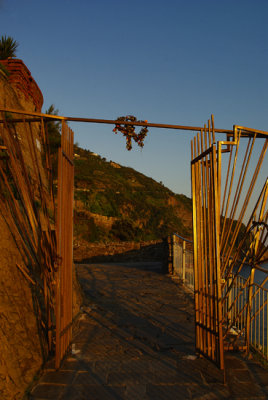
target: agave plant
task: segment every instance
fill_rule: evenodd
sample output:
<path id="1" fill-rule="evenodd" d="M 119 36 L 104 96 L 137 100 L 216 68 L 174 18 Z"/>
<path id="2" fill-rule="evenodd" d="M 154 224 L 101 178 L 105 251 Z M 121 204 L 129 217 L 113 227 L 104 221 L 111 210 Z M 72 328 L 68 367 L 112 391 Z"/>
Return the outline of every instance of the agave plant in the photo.
<path id="1" fill-rule="evenodd" d="M 18 42 L 11 37 L 10 36 L 6 37 L 6 35 L 4 36 L 2 36 L 0 40 L 0 60 L 3 60 L 9 58 L 16 57 L 16 51 L 18 46 Z"/>

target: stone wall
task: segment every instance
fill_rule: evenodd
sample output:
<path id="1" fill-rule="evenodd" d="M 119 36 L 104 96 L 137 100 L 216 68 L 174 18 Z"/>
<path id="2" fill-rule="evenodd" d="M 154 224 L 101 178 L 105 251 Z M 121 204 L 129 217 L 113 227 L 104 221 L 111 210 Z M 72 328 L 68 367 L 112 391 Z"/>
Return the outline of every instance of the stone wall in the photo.
<path id="1" fill-rule="evenodd" d="M 9 83 L 16 92 L 16 94 L 20 102 L 24 103 L 26 102 L 28 107 L 24 108 L 28 111 L 35 111 L 40 112 L 43 104 L 43 97 L 42 93 L 37 84 L 33 78 L 29 70 L 23 62 L 22 60 L 18 59 L 11 58 L 9 59 L 0 61 L 9 72 L 10 74 L 8 78 Z"/>
<path id="2" fill-rule="evenodd" d="M 158 240 L 142 242 L 124 242 L 102 243 L 88 243 L 84 241 L 76 241 L 74 243 L 74 261 L 77 263 L 91 263 L 114 262 L 119 262 L 132 261 L 136 262 L 143 261 L 157 261 L 162 262 L 164 271 L 167 266 L 169 250 L 167 240 Z"/>

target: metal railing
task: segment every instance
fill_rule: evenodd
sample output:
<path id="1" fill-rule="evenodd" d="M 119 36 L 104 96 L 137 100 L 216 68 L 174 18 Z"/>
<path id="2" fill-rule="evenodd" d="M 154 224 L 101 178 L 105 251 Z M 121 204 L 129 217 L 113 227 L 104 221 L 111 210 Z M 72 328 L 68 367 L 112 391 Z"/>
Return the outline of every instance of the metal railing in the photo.
<path id="1" fill-rule="evenodd" d="M 180 278 L 184 284 L 186 286 L 194 292 L 194 275 L 193 252 L 193 242 L 189 240 L 182 237 L 175 233 L 172 236 L 172 275 L 176 276 Z"/>
<path id="2" fill-rule="evenodd" d="M 223 320 L 225 349 L 233 350 L 244 347 L 245 351 L 249 346 L 260 354 L 264 359 L 268 360 L 268 270 L 262 269 L 255 274 L 255 281 L 251 282 L 251 269 L 247 264 L 243 268 L 237 267 L 241 272 L 229 276 L 228 281 L 222 294 L 223 302 Z M 171 274 L 179 279 L 189 288 L 194 292 L 194 275 L 193 252 L 193 242 L 180 236 L 177 234 L 173 234 L 170 241 L 171 247 L 171 255 L 172 265 Z M 265 281 L 265 286 L 258 283 L 258 280 Z M 266 275 L 265 279 L 261 276 L 257 273 Z"/>
<path id="3" fill-rule="evenodd" d="M 225 332 L 225 342 L 227 348 L 241 347 L 241 343 L 244 343 L 245 349 L 252 348 L 259 353 L 268 361 L 268 288 L 258 283 L 259 278 L 258 271 L 255 277 L 255 281 L 251 279 L 250 266 L 245 266 L 237 276 L 231 275 L 223 293 L 223 317 Z M 268 281 L 268 272 L 267 270 L 265 280 Z"/>
<path id="4" fill-rule="evenodd" d="M 251 346 L 255 348 L 262 356 L 268 360 L 268 289 L 261 287 L 257 284 L 253 284 L 253 288 L 252 303 L 250 323 L 250 342 Z"/>

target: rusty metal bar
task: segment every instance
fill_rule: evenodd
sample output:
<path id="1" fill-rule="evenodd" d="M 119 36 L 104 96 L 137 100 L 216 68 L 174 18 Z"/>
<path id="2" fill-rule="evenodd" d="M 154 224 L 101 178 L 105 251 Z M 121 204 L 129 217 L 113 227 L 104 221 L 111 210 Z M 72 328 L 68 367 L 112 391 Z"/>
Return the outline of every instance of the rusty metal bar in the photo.
<path id="1" fill-rule="evenodd" d="M 120 123 L 116 120 L 105 119 L 87 118 L 71 117 L 57 116 L 53 115 L 34 112 L 29 112 L 18 110 L 11 109 L 7 109 L 0 107 L 0 111 L 4 111 L 9 112 L 16 114 L 21 114 L 31 116 L 41 117 L 45 119 L 61 120 L 73 122 L 97 123 L 100 124 L 108 124 L 115 125 Z M 197 131 L 197 132 L 201 131 L 202 127 L 191 126 L 177 125 L 157 123 L 124 121 L 122 124 L 124 125 L 143 126 L 158 128 L 171 129 L 189 131 Z M 233 130 L 223 129 L 214 129 L 214 132 L 219 133 L 229 134 L 233 134 Z M 268 132 L 260 131 L 260 134 L 268 136 Z M 15 118 L 13 122 L 16 122 Z"/>
<path id="2" fill-rule="evenodd" d="M 57 275 L 57 290 L 56 313 L 56 352 L 55 367 L 59 368 L 61 360 L 69 349 L 72 338 L 72 276 L 73 254 L 73 205 L 74 183 L 73 143 L 74 134 L 64 121 L 62 121 L 62 130 L 61 147 L 58 152 L 58 198 L 57 221 L 57 244 L 58 254 L 61 260 Z"/>
<path id="3" fill-rule="evenodd" d="M 222 322 L 221 280 L 220 265 L 220 244 L 219 240 L 220 228 L 220 197 L 219 193 L 221 160 L 217 155 L 218 154 L 215 141 L 215 131 L 213 117 L 211 118 L 211 129 L 209 123 L 207 131 L 206 125 L 192 142 L 192 187 L 193 209 L 194 252 L 195 278 L 196 340 L 196 347 L 197 351 L 211 359 L 223 370 L 224 368 L 223 345 Z"/>

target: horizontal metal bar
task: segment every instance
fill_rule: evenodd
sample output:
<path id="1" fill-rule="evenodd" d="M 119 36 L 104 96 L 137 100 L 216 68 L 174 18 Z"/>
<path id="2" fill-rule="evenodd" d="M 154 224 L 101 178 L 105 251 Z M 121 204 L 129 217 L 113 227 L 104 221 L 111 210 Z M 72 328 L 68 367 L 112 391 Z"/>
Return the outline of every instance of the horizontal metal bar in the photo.
<path id="1" fill-rule="evenodd" d="M 41 118 L 57 120 L 61 120 L 73 122 L 99 123 L 104 124 L 110 124 L 114 125 L 119 124 L 126 125 L 143 126 L 156 128 L 171 129 L 189 131 L 200 131 L 204 129 L 203 127 L 189 126 L 180 125 L 164 124 L 138 122 L 126 121 L 121 122 L 116 120 L 101 119 L 89 118 L 84 118 L 70 117 L 58 116 L 47 114 L 19 110 L 9 109 L 5 109 L 0 107 L 0 112 L 8 112 L 17 114 L 21 114 L 31 116 L 37 116 Z M 233 134 L 233 130 L 219 129 L 215 129 L 215 132 L 220 133 L 228 133 Z M 16 122 L 15 118 L 13 121 Z"/>
<path id="2" fill-rule="evenodd" d="M 69 117 L 47 114 L 43 113 L 33 112 L 23 110 L 7 109 L 0 107 L 0 112 L 6 112 L 13 113 L 21 115 L 25 115 L 47 119 L 52 119 L 56 121 L 84 122 L 87 123 L 96 123 L 116 125 L 117 124 L 137 126 L 143 126 L 155 128 L 170 129 L 180 130 L 185 131 L 198 131 L 204 130 L 204 127 L 190 126 L 181 125 L 150 123 L 136 122 L 128 121 L 120 122 L 116 120 L 112 120 L 91 118 Z M 253 136 L 253 135 L 257 134 L 257 137 L 268 138 L 268 132 L 261 130 L 256 130 L 252 128 L 243 127 L 235 125 L 234 124 L 234 128 L 241 129 L 243 137 Z M 217 133 L 229 134 L 233 134 L 235 130 L 221 129 L 215 129 L 213 130 Z M 13 122 L 38 122 L 38 119 L 32 118 L 34 119 L 27 119 L 26 121 L 21 119 L 12 119 Z M 3 120 L 0 120 L 0 123 L 3 123 Z"/>
<path id="3" fill-rule="evenodd" d="M 244 127 L 236 125 L 234 125 L 234 128 L 236 128 L 243 131 L 244 132 L 248 132 L 253 134 L 255 133 L 265 136 L 263 137 L 268 137 L 268 132 L 266 131 L 253 129 L 253 128 Z"/>
<path id="4" fill-rule="evenodd" d="M 37 117 L 34 117 L 30 118 L 23 118 L 25 119 L 19 118 L 12 118 L 12 120 L 10 119 L 6 121 L 10 123 L 12 122 L 15 123 L 22 123 L 26 122 L 29 123 L 36 122 L 40 123 L 40 116 L 39 118 Z M 0 123 L 4 123 L 5 121 L 6 120 L 0 119 Z"/>
<path id="5" fill-rule="evenodd" d="M 194 242 L 184 238 L 176 233 L 174 233 L 175 236 L 181 239 L 186 242 L 191 243 L 192 243 Z"/>
<path id="6" fill-rule="evenodd" d="M 264 291 L 264 292 L 268 292 L 268 289 L 255 282 L 251 285 L 254 286 Z M 254 294 L 253 297 L 255 297 Z"/>
<path id="7" fill-rule="evenodd" d="M 200 160 L 207 155 L 212 152 L 213 147 L 212 146 L 210 147 L 206 150 L 191 161 L 191 163 L 192 165 L 196 163 L 196 162 Z"/>

